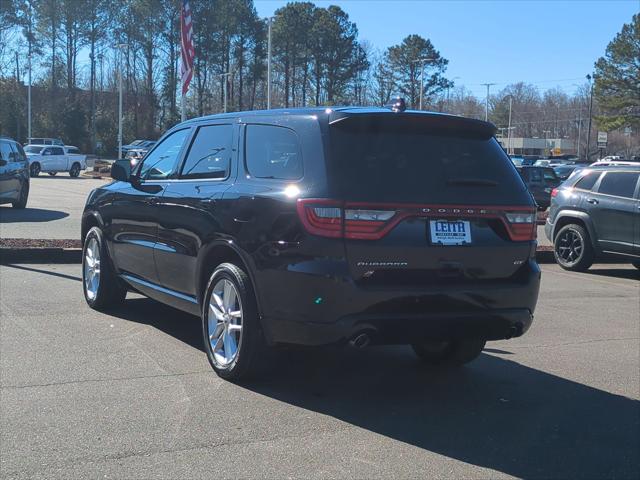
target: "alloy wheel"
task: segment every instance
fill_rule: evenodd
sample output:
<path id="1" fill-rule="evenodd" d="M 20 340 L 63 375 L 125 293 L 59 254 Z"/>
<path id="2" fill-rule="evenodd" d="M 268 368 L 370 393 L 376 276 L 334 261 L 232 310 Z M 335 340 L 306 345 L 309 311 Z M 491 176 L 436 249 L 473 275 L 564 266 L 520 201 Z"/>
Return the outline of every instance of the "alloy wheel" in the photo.
<path id="1" fill-rule="evenodd" d="M 577 262 L 581 257 L 584 247 L 582 238 L 577 232 L 571 229 L 568 229 L 562 233 L 557 240 L 556 247 L 556 254 L 564 263 L 569 264 Z"/>
<path id="2" fill-rule="evenodd" d="M 236 359 L 241 344 L 242 336 L 242 302 L 235 286 L 229 279 L 222 279 L 217 282 L 212 291 L 209 303 L 208 316 L 207 320 L 209 341 L 215 363 L 221 367 L 226 367 Z"/>
<path id="3" fill-rule="evenodd" d="M 90 300 L 94 300 L 97 295 L 100 282 L 100 250 L 98 242 L 95 238 L 90 238 L 85 252 L 84 261 L 84 284 L 87 296 Z"/>

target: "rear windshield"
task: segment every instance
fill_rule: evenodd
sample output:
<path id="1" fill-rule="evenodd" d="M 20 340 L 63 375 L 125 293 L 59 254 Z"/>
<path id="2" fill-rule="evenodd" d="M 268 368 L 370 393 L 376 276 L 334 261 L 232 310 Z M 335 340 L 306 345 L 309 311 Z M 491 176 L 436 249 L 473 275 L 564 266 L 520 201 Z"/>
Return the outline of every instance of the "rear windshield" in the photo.
<path id="1" fill-rule="evenodd" d="M 33 153 L 37 154 L 41 152 L 44 147 L 40 146 L 26 146 L 24 149 L 25 152 L 29 153 Z"/>
<path id="2" fill-rule="evenodd" d="M 416 202 L 462 204 L 519 204 L 528 205 L 530 201 L 524 185 L 511 161 L 494 138 L 462 131 L 436 130 L 419 126 L 407 126 L 406 121 L 395 126 L 393 121 L 372 121 L 359 121 L 349 125 L 333 125 L 330 134 L 332 149 L 332 177 L 339 188 L 338 195 L 345 200 L 412 203 Z"/>

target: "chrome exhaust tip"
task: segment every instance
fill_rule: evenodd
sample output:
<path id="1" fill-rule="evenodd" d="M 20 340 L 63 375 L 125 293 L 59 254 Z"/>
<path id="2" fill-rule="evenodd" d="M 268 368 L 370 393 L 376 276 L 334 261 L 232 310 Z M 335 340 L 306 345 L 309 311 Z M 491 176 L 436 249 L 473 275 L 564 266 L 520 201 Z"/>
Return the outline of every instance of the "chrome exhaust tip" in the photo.
<path id="1" fill-rule="evenodd" d="M 371 338 L 368 333 L 362 332 L 353 337 L 349 342 L 349 345 L 354 348 L 359 348 L 359 349 L 367 347 L 371 343 Z"/>

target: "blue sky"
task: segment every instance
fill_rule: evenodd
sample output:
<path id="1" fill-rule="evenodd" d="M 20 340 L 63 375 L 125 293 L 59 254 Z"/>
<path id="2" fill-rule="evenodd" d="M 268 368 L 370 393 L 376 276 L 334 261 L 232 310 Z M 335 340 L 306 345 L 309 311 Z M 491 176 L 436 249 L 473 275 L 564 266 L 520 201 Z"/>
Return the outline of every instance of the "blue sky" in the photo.
<path id="1" fill-rule="evenodd" d="M 495 83 L 493 93 L 508 84 L 523 80 L 536 85 L 541 91 L 558 86 L 570 93 L 575 90 L 575 84 L 584 82 L 586 74 L 592 71 L 594 61 L 604 53 L 607 45 L 640 8 L 640 0 L 594 0 L 554 1 L 550 0 L 524 1 L 513 0 L 491 1 L 450 0 L 446 1 L 416 0 L 337 0 L 332 2 L 314 1 L 317 6 L 340 5 L 358 26 L 361 40 L 367 40 L 376 48 L 382 50 L 389 46 L 400 43 L 403 38 L 414 33 L 430 39 L 443 56 L 450 61 L 447 73 L 448 78 L 458 77 L 456 85 L 462 84 L 478 96 L 484 96 L 485 88 L 480 83 Z M 255 4 L 260 16 L 267 17 L 287 1 L 256 0 Z"/>

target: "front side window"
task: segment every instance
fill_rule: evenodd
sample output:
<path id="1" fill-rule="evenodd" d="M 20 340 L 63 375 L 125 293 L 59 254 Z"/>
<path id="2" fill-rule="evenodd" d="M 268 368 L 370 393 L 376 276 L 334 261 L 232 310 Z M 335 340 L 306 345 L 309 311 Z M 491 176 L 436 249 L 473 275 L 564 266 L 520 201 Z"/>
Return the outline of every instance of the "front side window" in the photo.
<path id="1" fill-rule="evenodd" d="M 208 125 L 199 128 L 188 152 L 181 174 L 181 178 L 201 178 L 224 179 L 228 177 L 230 173 L 233 127 L 230 125 Z"/>
<path id="2" fill-rule="evenodd" d="M 601 182 L 598 189 L 598 193 L 611 195 L 628 198 L 633 198 L 633 196 L 640 173 L 634 172 L 607 172 Z"/>
<path id="3" fill-rule="evenodd" d="M 63 149 L 60 147 L 51 147 L 52 155 L 63 155 L 64 153 Z"/>
<path id="4" fill-rule="evenodd" d="M 189 134 L 190 128 L 179 130 L 174 132 L 168 136 L 151 152 L 146 156 L 138 174 L 139 178 L 143 180 L 160 180 L 168 178 L 175 171 L 176 165 L 180 152 L 185 141 Z"/>
<path id="5" fill-rule="evenodd" d="M 301 179 L 303 173 L 303 166 L 297 134 L 292 130 L 287 128 L 268 125 L 247 125 L 245 137 L 245 151 L 246 167 L 250 175 L 259 178 L 265 178 L 289 180 Z"/>

